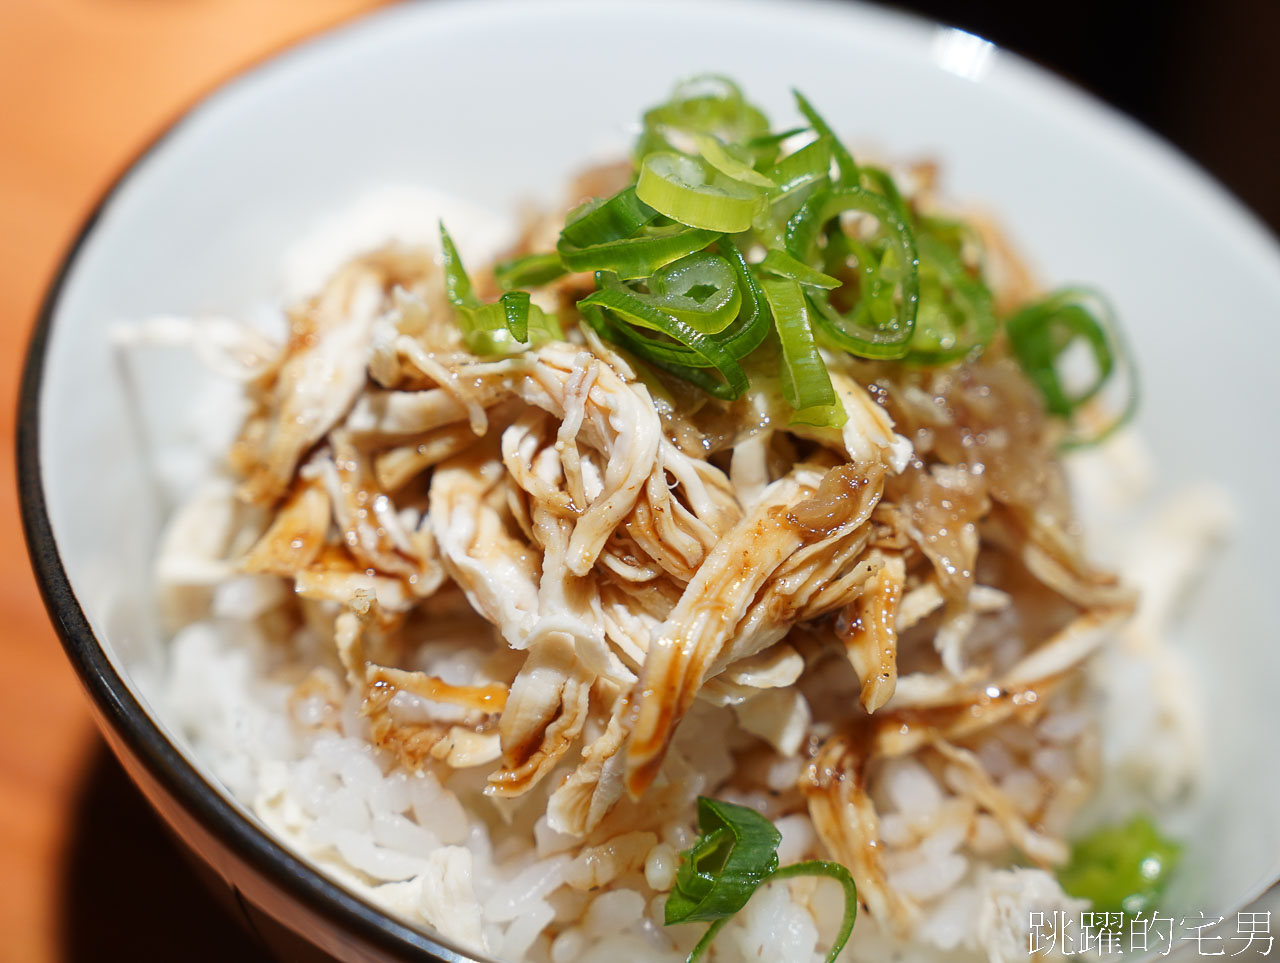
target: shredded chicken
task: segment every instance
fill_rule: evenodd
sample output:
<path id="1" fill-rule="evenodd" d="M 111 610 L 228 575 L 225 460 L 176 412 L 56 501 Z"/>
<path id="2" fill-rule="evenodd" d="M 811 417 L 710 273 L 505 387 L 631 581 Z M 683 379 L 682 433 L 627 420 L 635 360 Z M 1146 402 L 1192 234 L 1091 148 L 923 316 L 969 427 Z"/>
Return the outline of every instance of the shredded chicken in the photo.
<path id="1" fill-rule="evenodd" d="M 831 378 L 849 418 L 841 430 L 792 425 L 780 403 L 760 392 L 734 403 L 673 404 L 633 362 L 589 331 L 497 361 L 467 353 L 440 299 L 441 281 L 429 256 L 391 249 L 352 261 L 316 298 L 294 310 L 283 348 L 217 330 L 223 366 L 235 360 L 253 406 L 229 458 L 233 481 L 205 491 L 176 519 L 163 548 L 159 573 L 178 614 L 234 573 L 283 580 L 289 617 L 331 646 L 331 673 L 306 684 L 332 702 L 356 693 L 372 744 L 406 769 L 482 767 L 489 795 L 522 798 L 543 781 L 549 828 L 586 840 L 576 885 L 596 886 L 640 866 L 654 841 L 652 814 L 691 804 L 669 776 L 676 737 L 690 711 L 731 711 L 741 768 L 725 784 L 750 791 L 754 758 L 790 762 L 802 774 L 770 797 L 777 813 L 807 812 L 825 851 L 851 868 L 868 911 L 892 931 L 907 932 L 922 912 L 914 897 L 897 891 L 885 861 L 880 776 L 892 760 L 913 759 L 937 777 L 974 841 L 991 834 L 1043 867 L 1065 859 L 1064 823 L 1094 777 L 1088 738 L 1074 746 L 1071 798 L 1015 796 L 985 767 L 983 754 L 1078 695 L 1087 658 L 1132 610 L 1133 596 L 1114 576 L 1091 568 L 1078 546 L 1051 427 L 1031 386 L 997 348 L 986 358 L 931 371 L 832 357 Z M 442 850 L 439 885 L 422 895 L 429 917 L 446 931 L 480 945 L 478 920 L 447 920 L 451 890 L 471 885 L 467 850 Z M 476 656 L 474 677 L 445 679 L 420 665 L 453 611 L 475 621 L 465 644 Z"/>

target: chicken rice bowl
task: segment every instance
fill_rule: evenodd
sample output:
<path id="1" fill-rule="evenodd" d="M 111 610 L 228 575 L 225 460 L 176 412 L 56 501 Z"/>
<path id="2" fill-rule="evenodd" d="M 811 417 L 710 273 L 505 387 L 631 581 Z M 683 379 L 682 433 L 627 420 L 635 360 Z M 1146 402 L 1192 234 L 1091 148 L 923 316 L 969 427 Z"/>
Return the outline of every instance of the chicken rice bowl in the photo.
<path id="1" fill-rule="evenodd" d="M 1026 959 L 1030 913 L 1150 912 L 1176 866 L 1179 846 L 1156 827 L 1194 785 L 1195 711 L 1156 610 L 1140 607 L 1141 565 L 1128 581 L 1089 560 L 1083 522 L 1136 444 L 1124 426 L 1137 394 L 1132 365 L 1103 299 L 1081 288 L 1044 291 L 991 220 L 944 204 L 933 164 L 886 169 L 858 160 L 800 94 L 796 127 L 776 130 L 729 80 L 698 77 L 645 114 L 632 161 L 591 169 L 570 186 L 570 207 L 528 218 L 518 240 L 492 263 L 464 263 L 466 224 L 440 224 L 438 246 L 385 245 L 353 254 L 317 291 L 288 307 L 282 341 L 245 324 L 164 319 L 121 327 L 122 340 L 187 339 L 243 388 L 238 434 L 164 532 L 156 569 L 171 658 L 154 696 L 225 784 L 289 845 L 380 906 L 477 954 L 503 961 Z M 1217 524 L 1209 518 L 1183 538 L 1193 559 Z"/>

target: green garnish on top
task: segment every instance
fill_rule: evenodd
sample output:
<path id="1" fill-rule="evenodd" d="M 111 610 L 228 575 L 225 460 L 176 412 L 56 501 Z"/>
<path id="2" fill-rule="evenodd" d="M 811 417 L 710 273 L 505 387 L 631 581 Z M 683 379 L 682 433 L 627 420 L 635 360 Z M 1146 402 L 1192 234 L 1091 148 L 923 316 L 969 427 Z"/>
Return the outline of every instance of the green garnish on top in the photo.
<path id="1" fill-rule="evenodd" d="M 1138 815 L 1125 824 L 1102 828 L 1079 840 L 1073 845 L 1069 862 L 1056 873 L 1067 895 L 1090 901 L 1095 911 L 1137 914 L 1154 910 L 1177 866 L 1182 846 L 1162 836 L 1147 815 Z"/>
<path id="2" fill-rule="evenodd" d="M 776 827 L 756 811 L 743 806 L 701 796 L 697 800 L 699 839 L 685 852 L 665 909 L 666 925 L 707 920 L 712 923 L 686 960 L 693 963 L 707 950 L 717 933 L 750 899 L 755 890 L 766 882 L 806 875 L 826 876 L 840 882 L 845 891 L 846 905 L 841 928 L 825 960 L 834 963 L 849 939 L 857 914 L 857 890 L 849 871 L 841 864 L 814 859 L 779 868 L 777 850 L 782 838 Z"/>
<path id="3" fill-rule="evenodd" d="M 505 294 L 493 305 L 476 302 L 454 248 L 442 231 L 449 291 L 471 351 L 502 354 L 558 335 L 558 323 L 519 295 L 570 272 L 592 272 L 596 290 L 575 304 L 585 325 L 646 363 L 723 400 L 737 399 L 750 387 L 743 360 L 759 350 L 767 354 L 750 365 L 753 378 L 774 375 L 799 424 L 839 427 L 846 415 L 827 374 L 827 360 L 837 353 L 922 366 L 942 365 L 977 356 L 1000 337 L 1040 391 L 1050 414 L 1069 420 L 1123 367 L 1130 398 L 1108 428 L 1072 435 L 1072 444 L 1098 440 L 1132 415 L 1136 382 L 1117 330 L 1101 300 L 1076 288 L 1055 293 L 1005 319 L 996 319 L 975 233 L 960 222 L 923 214 L 912 206 L 886 171 L 859 163 L 812 104 L 796 91 L 796 106 L 806 126 L 771 132 L 768 118 L 728 79 L 708 75 L 678 85 L 670 100 L 645 112 L 634 155 L 635 177 L 619 194 L 591 202 L 570 213 L 554 252 L 534 253 L 497 266 L 494 274 Z M 1086 345 L 1095 376 L 1081 391 L 1068 389 L 1062 362 L 1074 344 Z"/>

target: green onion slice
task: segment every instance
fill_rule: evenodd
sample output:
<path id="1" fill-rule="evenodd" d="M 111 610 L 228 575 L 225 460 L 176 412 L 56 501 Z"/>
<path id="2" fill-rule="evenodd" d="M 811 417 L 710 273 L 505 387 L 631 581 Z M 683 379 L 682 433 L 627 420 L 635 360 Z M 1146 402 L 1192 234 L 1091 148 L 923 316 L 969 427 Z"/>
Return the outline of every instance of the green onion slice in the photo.
<path id="1" fill-rule="evenodd" d="M 788 139 L 811 129 L 807 127 L 794 127 L 788 129 L 751 138 L 743 144 L 743 148 L 754 156 L 757 167 L 763 167 L 774 163 L 777 159 L 783 144 Z"/>
<path id="2" fill-rule="evenodd" d="M 701 75 L 678 84 L 669 101 L 645 112 L 643 119 L 643 130 L 636 148 L 637 161 L 654 150 L 669 150 L 673 148 L 672 138 L 689 140 L 696 133 L 710 134 L 727 143 L 743 143 L 768 134 L 769 124 L 764 114 L 745 99 L 739 87 L 728 78 L 718 75 Z"/>
<path id="3" fill-rule="evenodd" d="M 920 299 L 914 336 L 906 359 L 914 364 L 939 365 L 954 361 L 988 345 L 997 331 L 991 292 L 979 277 L 972 276 L 958 256 L 951 248 L 927 231 L 916 235 L 920 260 Z"/>
<path id="4" fill-rule="evenodd" d="M 758 265 L 761 270 L 780 277 L 792 279 L 803 285 L 830 290 L 842 286 L 841 281 L 819 271 L 800 261 L 785 251 L 775 248 L 769 250 L 764 258 Z"/>
<path id="5" fill-rule="evenodd" d="M 745 147 L 750 150 L 762 150 L 780 147 L 785 140 L 810 130 L 811 128 L 804 126 L 798 126 L 755 137 L 746 142 Z"/>
<path id="6" fill-rule="evenodd" d="M 455 308 L 470 308 L 479 306 L 479 302 L 474 294 L 471 282 L 452 239 L 441 219 L 438 223 L 441 240 L 443 264 L 445 275 L 447 298 Z"/>
<path id="7" fill-rule="evenodd" d="M 736 276 L 741 297 L 741 305 L 737 321 L 720 335 L 720 341 L 726 352 L 735 359 L 742 359 L 757 349 L 769 334 L 771 323 L 771 316 L 763 290 L 741 251 L 732 243 L 722 240 L 714 246 L 729 263 Z"/>
<path id="8" fill-rule="evenodd" d="M 829 185 L 831 168 L 831 139 L 822 137 L 804 146 L 779 161 L 765 173 L 776 185 L 768 194 L 769 207 L 756 219 L 755 226 L 764 236 L 765 242 L 771 244 L 781 243 L 783 236 L 782 225 L 814 191 Z"/>
<path id="9" fill-rule="evenodd" d="M 665 924 L 714 920 L 732 915 L 744 907 L 757 887 L 778 867 L 777 849 L 782 837 L 774 825 L 753 809 L 700 796 L 697 802 L 698 823 L 701 837 L 685 854 L 665 909 Z"/>
<path id="10" fill-rule="evenodd" d="M 989 344 L 996 330 L 991 294 L 978 272 L 971 273 L 958 254 L 966 241 L 953 223 L 934 218 L 924 218 L 919 225 L 890 174 L 879 167 L 865 166 L 861 168 L 862 177 L 883 196 L 902 222 L 913 228 L 919 256 L 919 303 L 914 334 L 906 360 L 913 364 L 938 365 L 949 363 Z M 864 247 L 860 260 L 868 253 Z"/>
<path id="11" fill-rule="evenodd" d="M 1007 321 L 1006 329 L 1013 354 L 1042 395 L 1047 409 L 1051 414 L 1070 419 L 1084 406 L 1098 396 L 1118 366 L 1124 369 L 1127 394 L 1118 414 L 1100 432 L 1072 434 L 1065 443 L 1071 448 L 1099 443 L 1132 418 L 1136 410 L 1138 395 L 1136 370 L 1109 306 L 1099 293 L 1081 288 L 1066 288 L 1053 293 L 1041 301 L 1024 308 Z M 1061 366 L 1068 348 L 1079 342 L 1083 343 L 1092 357 L 1094 368 L 1092 379 L 1082 388 L 1070 390 Z"/>
<path id="12" fill-rule="evenodd" d="M 808 187 L 815 186 L 828 180 L 830 175 L 832 152 L 831 138 L 821 137 L 781 159 L 766 174 L 777 185 L 771 193 L 771 201 L 776 204 L 780 200 Z"/>
<path id="13" fill-rule="evenodd" d="M 701 333 L 688 324 L 658 309 L 614 278 L 601 275 L 597 278 L 602 287 L 577 303 L 585 319 L 603 336 L 621 343 L 643 359 L 696 383 L 715 397 L 730 399 L 739 397 L 747 390 L 748 382 L 741 366 L 719 339 Z M 698 369 L 715 369 L 724 381 L 718 381 L 704 373 L 691 379 L 688 373 Z M 642 334 L 636 327 L 653 331 L 665 337 L 653 337 Z"/>
<path id="14" fill-rule="evenodd" d="M 883 194 L 902 220 L 909 224 L 913 223 L 909 207 L 897 187 L 891 175 L 884 169 L 868 165 L 861 168 L 861 174 L 871 186 Z"/>
<path id="15" fill-rule="evenodd" d="M 502 308 L 507 329 L 515 340 L 519 342 L 527 342 L 529 338 L 529 318 L 531 305 L 530 294 L 525 291 L 508 291 L 502 295 L 499 302 Z"/>
<path id="16" fill-rule="evenodd" d="M 606 271 L 625 279 L 646 278 L 668 263 L 704 248 L 719 237 L 719 231 L 679 227 L 675 229 L 662 229 L 635 237 L 629 237 L 585 247 L 576 247 L 562 237 L 557 247 L 564 265 L 572 271 Z"/>
<path id="17" fill-rule="evenodd" d="M 674 152 L 665 151 L 648 154 L 642 163 L 635 191 L 639 199 L 677 222 L 693 227 L 725 233 L 736 233 L 749 229 L 757 212 L 764 206 L 764 192 L 760 189 L 709 170 L 700 161 Z"/>
<path id="18" fill-rule="evenodd" d="M 831 128 L 803 95 L 797 89 L 792 92 L 799 109 L 811 126 L 820 137 L 830 138 L 831 149 L 837 170 L 837 187 L 853 187 L 859 184 L 860 169 L 849 150 L 842 143 Z"/>
<path id="19" fill-rule="evenodd" d="M 824 876 L 835 880 L 843 887 L 845 899 L 845 909 L 840 928 L 827 955 L 825 963 L 835 963 L 851 935 L 856 920 L 858 904 L 856 883 L 848 869 L 841 864 L 822 860 L 808 860 L 782 867 L 771 874 L 767 881 L 781 880 L 803 876 Z"/>
<path id="20" fill-rule="evenodd" d="M 772 180 L 757 171 L 748 163 L 732 154 L 729 148 L 713 136 L 708 134 L 697 134 L 694 138 L 695 145 L 700 155 L 707 164 L 732 180 L 757 187 L 768 189 L 776 186 Z"/>
<path id="21" fill-rule="evenodd" d="M 860 301 L 846 314 L 832 306 L 825 291 L 810 289 L 808 295 L 814 306 L 816 323 L 834 343 L 857 356 L 892 360 L 908 353 L 915 324 L 918 302 L 918 258 L 912 230 L 887 201 L 878 195 L 857 187 L 816 193 L 789 220 L 785 231 L 787 252 L 800 261 L 811 264 L 816 258 L 824 226 L 846 211 L 857 211 L 877 218 L 888 245 L 883 257 L 871 257 L 864 244 L 858 262 L 865 275 Z M 858 250 L 858 240 L 846 237 L 846 242 Z"/>
<path id="22" fill-rule="evenodd" d="M 556 280 L 565 274 L 566 270 L 558 253 L 551 252 L 530 254 L 497 264 L 494 269 L 495 279 L 500 287 L 506 291 L 520 288 L 539 287 Z"/>
<path id="23" fill-rule="evenodd" d="M 609 198 L 590 202 L 571 212 L 561 233 L 562 241 L 576 248 L 590 247 L 615 241 L 634 236 L 638 230 L 657 218 L 658 212 L 638 198 L 634 186 L 630 186 Z"/>
<path id="24" fill-rule="evenodd" d="M 840 882 L 845 891 L 846 905 L 841 928 L 827 956 L 827 963 L 834 963 L 848 941 L 856 919 L 858 891 L 846 867 L 830 862 L 811 860 L 779 869 L 777 851 L 781 837 L 775 826 L 757 812 L 746 807 L 700 796 L 697 801 L 699 839 L 684 854 L 665 908 L 666 925 L 707 920 L 712 924 L 688 956 L 686 963 L 694 963 L 706 952 L 715 936 L 765 882 L 809 875 L 827 876 Z"/>
<path id="25" fill-rule="evenodd" d="M 625 315 L 615 315 L 603 309 L 603 297 L 597 303 L 579 302 L 585 320 L 603 337 L 625 347 L 650 364 L 695 385 L 714 397 L 731 401 L 744 393 L 748 385 L 745 375 L 737 362 L 757 349 L 767 337 L 771 327 L 771 318 L 765 297 L 747 262 L 736 246 L 721 240 L 714 246 L 731 267 L 737 280 L 741 303 L 737 319 L 716 336 L 689 346 L 642 334 L 626 322 Z M 652 311 L 658 310 L 634 292 L 619 283 L 617 278 L 601 273 L 596 276 L 600 290 L 613 290 L 632 297 Z M 641 315 L 641 326 L 662 331 L 669 323 L 651 315 Z M 708 371 L 708 359 L 719 374 L 719 379 Z"/>
<path id="26" fill-rule="evenodd" d="M 688 324 L 702 334 L 719 334 L 738 316 L 742 300 L 737 278 L 730 264 L 722 257 L 702 250 L 686 256 L 663 267 L 647 279 L 650 295 L 644 299 L 660 310 Z"/>
<path id="27" fill-rule="evenodd" d="M 785 399 L 796 411 L 792 423 L 816 425 L 820 427 L 840 427 L 847 417 L 832 385 L 826 366 L 821 357 L 814 338 L 808 301 L 799 283 L 789 279 L 765 279 L 761 284 L 772 311 L 782 350 L 780 380 Z"/>
<path id="28" fill-rule="evenodd" d="M 748 387 L 747 379 L 740 366 L 726 355 L 715 361 L 709 360 L 705 354 L 692 349 L 680 351 L 681 345 L 644 335 L 625 322 L 604 309 L 602 304 L 580 304 L 583 320 L 602 337 L 623 347 L 650 364 L 698 387 L 713 397 L 728 401 L 741 397 Z M 712 367 L 723 376 L 717 379 L 710 371 Z"/>
<path id="29" fill-rule="evenodd" d="M 518 352 L 529 344 L 564 339 L 556 317 L 547 314 L 531 302 L 529 293 L 525 291 L 507 291 L 497 302 L 484 304 L 475 296 L 473 286 L 452 239 L 441 221 L 439 225 L 446 284 L 446 294 L 458 317 L 466 347 L 477 354 L 496 354 Z"/>

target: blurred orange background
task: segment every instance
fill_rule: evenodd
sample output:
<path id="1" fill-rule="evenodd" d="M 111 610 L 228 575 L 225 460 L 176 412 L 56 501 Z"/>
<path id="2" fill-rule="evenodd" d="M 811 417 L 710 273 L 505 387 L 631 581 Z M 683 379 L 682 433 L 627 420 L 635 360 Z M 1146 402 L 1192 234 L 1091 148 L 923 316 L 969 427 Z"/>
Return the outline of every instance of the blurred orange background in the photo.
<path id="1" fill-rule="evenodd" d="M 20 529 L 13 469 L 14 404 L 25 344 L 45 287 L 95 200 L 147 142 L 198 96 L 238 70 L 290 42 L 378 6 L 377 0 L 3 0 L 0 4 L 0 318 L 2 469 L 0 484 L 0 589 L 5 627 L 0 665 L 0 960 L 39 963 L 57 960 L 176 959 L 164 936 L 221 929 L 224 923 L 190 881 L 176 885 L 171 877 L 185 872 L 94 736 L 86 702 L 52 632 L 30 573 Z M 233 931 L 181 955 L 182 959 L 245 959 L 251 951 Z M 173 885 L 190 899 L 171 898 Z"/>

